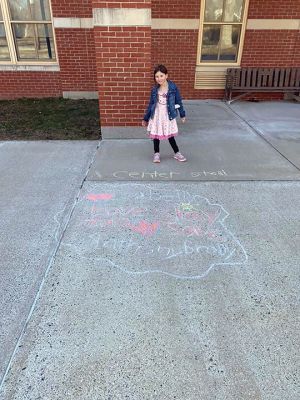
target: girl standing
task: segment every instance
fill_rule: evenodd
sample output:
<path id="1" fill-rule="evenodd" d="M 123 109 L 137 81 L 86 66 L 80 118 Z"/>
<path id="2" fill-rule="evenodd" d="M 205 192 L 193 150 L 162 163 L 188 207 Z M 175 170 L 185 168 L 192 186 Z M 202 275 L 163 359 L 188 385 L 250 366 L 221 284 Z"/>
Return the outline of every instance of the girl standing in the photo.
<path id="1" fill-rule="evenodd" d="M 183 124 L 185 121 L 185 114 L 179 90 L 173 81 L 168 80 L 168 73 L 167 68 L 163 65 L 158 65 L 154 71 L 154 78 L 156 85 L 151 92 L 149 104 L 143 119 L 142 124 L 145 127 L 148 123 L 147 131 L 154 144 L 154 154 L 153 163 L 160 163 L 160 155 L 159 150 L 160 144 L 160 140 L 164 140 L 168 139 L 171 146 L 174 152 L 174 158 L 182 163 L 187 160 L 179 151 L 175 138 L 178 134 L 178 128 L 176 118 L 178 109 Z"/>

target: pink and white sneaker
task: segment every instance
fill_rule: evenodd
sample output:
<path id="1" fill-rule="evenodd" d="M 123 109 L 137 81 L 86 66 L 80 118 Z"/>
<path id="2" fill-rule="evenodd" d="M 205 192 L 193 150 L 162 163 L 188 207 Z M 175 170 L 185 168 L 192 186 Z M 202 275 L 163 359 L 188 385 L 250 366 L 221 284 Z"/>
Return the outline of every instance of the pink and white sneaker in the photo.
<path id="1" fill-rule="evenodd" d="M 177 161 L 184 162 L 186 161 L 186 158 L 179 152 L 177 152 L 174 156 L 174 157 Z"/>
<path id="2" fill-rule="evenodd" d="M 153 162 L 156 163 L 160 163 L 160 153 L 154 153 Z"/>

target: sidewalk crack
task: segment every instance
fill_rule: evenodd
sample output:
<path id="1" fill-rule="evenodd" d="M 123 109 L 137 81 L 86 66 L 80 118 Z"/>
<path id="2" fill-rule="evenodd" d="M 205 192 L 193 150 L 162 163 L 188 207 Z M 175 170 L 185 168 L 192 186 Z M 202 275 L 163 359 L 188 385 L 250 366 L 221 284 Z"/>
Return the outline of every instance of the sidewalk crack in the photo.
<path id="1" fill-rule="evenodd" d="M 34 310 L 42 292 L 46 279 L 50 271 L 54 261 L 57 253 L 59 249 L 63 238 L 73 214 L 75 208 L 77 204 L 85 181 L 93 163 L 95 159 L 96 155 L 102 141 L 99 141 L 93 155 L 92 156 L 79 188 L 68 213 L 65 218 L 63 216 L 60 224 L 57 220 L 57 216 L 60 212 L 63 215 L 69 203 L 67 202 L 64 210 L 59 212 L 55 214 L 54 219 L 59 225 L 54 233 L 54 239 L 57 243 L 52 253 L 48 259 L 48 264 L 45 271 L 33 301 L 26 319 L 19 335 L 12 353 L 10 357 L 6 368 L 0 383 L 0 394 L 2 390 L 7 377 L 20 345 L 22 339 L 33 314 Z"/>
<path id="2" fill-rule="evenodd" d="M 234 110 L 232 109 L 230 105 L 226 103 L 227 108 L 240 120 L 244 122 L 255 134 L 261 138 L 279 154 L 289 163 L 293 166 L 300 172 L 300 168 L 291 161 L 273 145 L 263 134 L 259 129 L 254 126 L 248 121 L 245 119 Z"/>

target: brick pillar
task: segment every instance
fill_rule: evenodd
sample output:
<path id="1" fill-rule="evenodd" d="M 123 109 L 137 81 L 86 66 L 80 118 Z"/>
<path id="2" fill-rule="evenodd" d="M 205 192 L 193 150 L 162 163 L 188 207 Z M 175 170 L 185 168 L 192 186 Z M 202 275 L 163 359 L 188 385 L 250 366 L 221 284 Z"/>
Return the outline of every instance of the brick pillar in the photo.
<path id="1" fill-rule="evenodd" d="M 152 64 L 151 63 L 151 3 L 140 0 L 133 2 L 121 0 L 108 3 L 103 1 L 93 0 L 93 10 L 97 79 L 99 95 L 101 126 L 140 126 L 149 93 Z"/>

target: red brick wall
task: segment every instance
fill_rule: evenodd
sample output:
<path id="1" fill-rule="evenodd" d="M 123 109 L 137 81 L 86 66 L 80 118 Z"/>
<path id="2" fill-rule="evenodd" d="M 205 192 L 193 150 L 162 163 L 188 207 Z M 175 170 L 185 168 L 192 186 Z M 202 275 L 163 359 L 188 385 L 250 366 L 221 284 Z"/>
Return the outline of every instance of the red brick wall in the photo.
<path id="1" fill-rule="evenodd" d="M 97 28 L 93 29 L 56 29 L 56 36 L 61 72 L 0 71 L 0 98 L 60 96 L 63 91 L 99 91 L 102 125 L 138 125 L 148 100 L 150 88 L 153 84 L 152 76 L 154 64 L 163 63 L 168 67 L 171 79 L 177 83 L 185 99 L 223 98 L 223 90 L 195 90 L 194 85 L 198 38 L 198 30 L 152 30 L 148 27 L 138 28 Z M 247 30 L 241 66 L 300 66 L 300 31 L 254 30 Z M 108 1 L 94 0 L 52 0 L 53 17 L 63 17 L 92 18 L 92 8 L 152 8 L 152 18 L 200 18 L 200 0 L 190 0 L 188 5 L 179 0 L 167 1 L 163 3 L 159 0 L 135 0 L 112 0 Z M 300 0 L 250 0 L 248 18 L 300 18 Z"/>
<path id="2" fill-rule="evenodd" d="M 152 34 L 152 65 L 160 63 L 167 65 L 170 72 L 170 79 L 174 80 L 180 88 L 184 99 L 223 98 L 224 92 L 220 90 L 206 90 L 194 89 L 195 70 L 198 41 L 198 31 L 185 30 L 154 30 Z M 265 30 L 259 31 L 247 30 L 245 40 L 242 61 L 242 66 L 300 66 L 300 31 L 293 30 L 289 31 Z M 300 18 L 300 0 L 295 0 L 250 0 L 248 18 Z M 177 0 L 171 2 L 162 7 L 160 0 L 152 0 L 152 18 L 199 18 L 200 10 L 200 0 L 189 2 L 188 10 L 183 10 L 187 6 Z M 268 98 L 274 98 L 273 94 L 264 96 Z"/>
<path id="3" fill-rule="evenodd" d="M 131 0 L 125 1 L 115 0 L 111 0 L 106 2 L 102 0 L 93 0 L 93 8 L 150 8 L 151 6 L 151 1 L 147 0 L 137 0 L 134 2 L 129 1 Z"/>
<path id="4" fill-rule="evenodd" d="M 96 56 L 97 78 L 98 83 L 101 123 L 102 126 L 129 126 L 140 125 L 149 87 L 149 71 L 151 63 L 151 27 L 127 27 L 94 27 Z M 151 8 L 151 0 L 136 0 L 132 2 L 129 0 L 112 0 L 108 1 L 100 0 L 92 0 L 93 8 Z"/>
<path id="5" fill-rule="evenodd" d="M 152 65 L 159 64 L 163 64 L 169 69 L 169 78 L 175 81 L 179 88 L 183 97 L 188 99 L 199 98 L 199 94 L 201 97 L 201 91 L 194 89 L 195 73 L 195 68 L 197 55 L 198 35 L 198 30 L 152 30 Z M 163 43 L 167 43 L 168 45 L 164 47 Z"/>
<path id="6" fill-rule="evenodd" d="M 62 91 L 97 91 L 97 79 L 95 58 L 94 33 L 92 29 L 68 29 L 56 29 L 56 39 L 59 58 L 61 83 L 62 85 Z"/>
<path id="7" fill-rule="evenodd" d="M 150 27 L 116 27 L 112 28 L 104 27 L 95 27 L 95 37 L 96 57 L 98 81 L 101 122 L 102 126 L 121 126 L 140 125 L 145 103 L 148 95 L 149 83 L 149 78 L 151 31 Z"/>
<path id="8" fill-rule="evenodd" d="M 1 84 L 0 89 L 0 99 L 14 99 L 22 97 L 59 97 L 61 94 L 61 88 L 59 72 L 45 72 L 23 71 L 0 71 L 0 80 Z"/>
<path id="9" fill-rule="evenodd" d="M 280 67 L 299 66 L 299 55 L 300 45 L 299 43 L 300 35 L 299 31 L 293 30 L 246 30 L 242 60 L 242 66 Z"/>
<path id="10" fill-rule="evenodd" d="M 73 17 L 82 18 L 86 17 L 91 18 L 92 16 L 92 0 L 51 0 L 53 16 L 56 17 Z"/>
<path id="11" fill-rule="evenodd" d="M 62 95 L 62 91 L 97 91 L 97 80 L 95 54 L 94 39 L 94 33 L 92 29 L 68 29 L 55 29 L 57 52 L 59 60 L 60 72 L 55 72 L 55 79 L 51 73 L 45 72 L 34 72 L 0 71 L 0 79 L 1 83 L 0 92 L 0 96 L 3 98 L 7 97 L 11 98 L 20 97 L 49 97 Z M 41 89 L 45 84 L 45 94 Z M 15 82 L 12 84 L 12 77 L 15 77 Z M 52 82 L 49 88 L 46 82 Z M 18 93 L 18 86 L 19 88 L 19 96 Z"/>
<path id="12" fill-rule="evenodd" d="M 300 66 L 300 30 L 298 30 L 295 35 L 295 42 L 294 51 L 293 62 L 293 66 Z"/>
<path id="13" fill-rule="evenodd" d="M 291 18 L 296 19 L 300 18 L 300 0 L 250 0 L 249 7 L 248 18 L 287 19 Z M 187 3 L 177 0 L 170 1 L 163 3 L 159 0 L 152 0 L 152 18 L 199 18 L 200 12 L 200 0 L 191 0 Z"/>
<path id="14" fill-rule="evenodd" d="M 153 66 L 157 64 L 164 64 L 168 69 L 170 79 L 175 81 L 179 88 L 182 96 L 185 99 L 222 99 L 224 96 L 224 90 L 204 90 L 194 89 L 195 75 L 195 69 L 197 56 L 198 36 L 198 30 L 152 30 L 152 62 Z M 167 48 L 160 44 L 165 42 L 169 44 Z"/>
<path id="15" fill-rule="evenodd" d="M 56 41 L 59 60 L 62 91 L 97 91 L 97 86 L 95 57 L 94 36 L 93 29 L 73 29 L 67 28 L 65 29 L 55 29 Z M 92 18 L 92 0 L 51 0 L 53 17 L 59 17 Z"/>
<path id="16" fill-rule="evenodd" d="M 97 91 L 97 83 L 95 57 L 94 36 L 92 29 L 68 29 L 55 29 L 57 52 L 59 60 L 60 72 L 51 73 L 43 72 L 0 71 L 0 80 L 5 84 L 1 84 L 0 93 L 0 98 L 35 97 L 52 97 L 61 96 L 63 91 Z M 91 0 L 52 0 L 52 11 L 54 17 L 75 17 L 80 18 L 87 17 L 92 18 L 92 5 Z"/>
<path id="17" fill-rule="evenodd" d="M 300 19 L 300 0 L 250 0 L 249 5 L 248 18 L 253 19 L 257 18 L 258 19 Z"/>
<path id="18" fill-rule="evenodd" d="M 152 18 L 179 18 L 196 19 L 200 17 L 200 0 L 189 0 L 188 4 L 180 0 L 176 0 L 164 2 L 160 0 L 152 0 Z"/>

